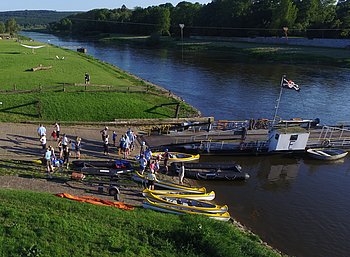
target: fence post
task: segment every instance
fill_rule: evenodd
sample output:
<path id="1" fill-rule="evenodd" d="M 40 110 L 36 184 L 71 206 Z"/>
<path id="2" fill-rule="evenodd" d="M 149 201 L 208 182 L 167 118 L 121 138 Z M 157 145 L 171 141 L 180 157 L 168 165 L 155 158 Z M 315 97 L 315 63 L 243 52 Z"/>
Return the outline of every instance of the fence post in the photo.
<path id="1" fill-rule="evenodd" d="M 180 109 L 180 103 L 178 103 L 176 107 L 175 118 L 178 118 Z"/>
<path id="2" fill-rule="evenodd" d="M 128 92 L 130 92 L 130 87 L 128 87 Z"/>
<path id="3" fill-rule="evenodd" d="M 14 91 L 16 91 L 16 84 L 14 84 Z"/>
<path id="4" fill-rule="evenodd" d="M 42 90 L 42 86 L 43 85 L 39 84 L 39 89 L 40 93 Z"/>

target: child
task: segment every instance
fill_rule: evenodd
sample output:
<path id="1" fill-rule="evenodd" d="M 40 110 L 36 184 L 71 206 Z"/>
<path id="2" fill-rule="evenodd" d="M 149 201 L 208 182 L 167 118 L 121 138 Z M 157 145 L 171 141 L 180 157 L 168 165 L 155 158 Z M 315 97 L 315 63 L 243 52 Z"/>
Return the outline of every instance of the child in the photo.
<path id="1" fill-rule="evenodd" d="M 46 149 L 46 141 L 47 143 L 46 137 L 44 134 L 40 139 L 41 145 L 43 150 Z"/>
<path id="2" fill-rule="evenodd" d="M 54 131 L 51 133 L 51 135 L 56 142 L 57 139 L 57 134 L 56 130 L 52 130 Z"/>

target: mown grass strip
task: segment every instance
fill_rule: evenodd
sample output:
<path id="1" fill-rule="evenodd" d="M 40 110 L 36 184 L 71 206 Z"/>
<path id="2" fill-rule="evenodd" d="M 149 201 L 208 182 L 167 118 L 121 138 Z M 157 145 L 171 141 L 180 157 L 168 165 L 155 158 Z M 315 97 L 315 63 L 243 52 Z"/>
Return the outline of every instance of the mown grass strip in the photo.
<path id="1" fill-rule="evenodd" d="M 169 103 L 181 103 L 179 118 L 197 115 L 197 111 L 187 104 L 171 97 L 155 87 L 113 66 L 95 59 L 87 55 L 49 45 L 40 49 L 36 49 L 33 54 L 31 49 L 24 48 L 20 43 L 12 40 L 1 40 L 0 45 L 0 70 L 0 91 L 4 92 L 0 94 L 2 105 L 0 105 L 0 121 L 13 121 L 18 122 L 30 120 L 59 121 L 112 121 L 119 118 L 125 119 L 132 118 L 167 118 L 175 116 L 175 106 L 166 106 L 160 107 L 159 105 Z M 91 75 L 91 84 L 86 87 L 82 86 L 67 86 L 84 84 L 84 75 L 86 71 Z M 50 70 L 30 71 L 29 70 L 40 65 L 45 67 L 52 66 Z M 23 42 L 28 45 L 41 45 L 36 42 Z M 26 90 L 32 93 L 22 92 Z"/>
<path id="2" fill-rule="evenodd" d="M 62 199 L 46 193 L 39 193 L 26 191 L 8 190 L 1 189 L 0 194 L 0 227 L 1 255 L 6 256 L 155 256 L 280 256 L 277 253 L 263 246 L 256 237 L 242 232 L 229 223 L 220 222 L 197 216 L 180 216 L 165 214 L 139 208 L 134 211 L 124 211 L 108 207 L 104 207 Z"/>

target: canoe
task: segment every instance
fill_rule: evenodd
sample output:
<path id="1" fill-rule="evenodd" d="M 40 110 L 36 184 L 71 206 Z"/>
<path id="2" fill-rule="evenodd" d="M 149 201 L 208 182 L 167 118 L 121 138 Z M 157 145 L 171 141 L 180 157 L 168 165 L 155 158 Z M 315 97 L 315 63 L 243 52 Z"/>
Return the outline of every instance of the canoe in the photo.
<path id="1" fill-rule="evenodd" d="M 215 193 L 216 192 L 212 191 L 208 193 L 191 193 L 180 191 L 159 190 L 152 190 L 146 189 L 144 190 L 143 191 L 143 196 L 148 197 L 150 192 L 151 193 L 156 195 L 160 195 L 163 197 L 170 197 L 185 198 L 193 200 L 207 201 L 211 201 L 212 200 L 215 198 Z"/>
<path id="2" fill-rule="evenodd" d="M 125 160 L 104 161 L 89 160 L 75 160 L 72 162 L 74 169 L 78 170 L 84 167 L 88 167 L 101 168 L 99 167 L 114 169 L 118 169 L 122 170 L 123 169 L 132 170 L 133 168 L 130 162 Z"/>
<path id="3" fill-rule="evenodd" d="M 146 198 L 144 202 L 143 203 L 143 208 L 150 209 L 163 212 L 176 214 L 181 215 L 187 214 L 200 215 L 206 216 L 210 218 L 222 221 L 229 221 L 230 219 L 230 215 L 228 212 L 222 213 L 210 213 L 192 210 L 189 210 L 183 207 L 179 206 L 172 205 L 164 203 L 158 202 L 153 201 L 147 198 Z"/>
<path id="4" fill-rule="evenodd" d="M 171 205 L 175 205 L 184 207 L 190 210 L 195 210 L 204 212 L 215 213 L 224 213 L 228 211 L 228 206 L 226 205 L 222 206 L 211 203 L 205 201 L 195 200 L 173 196 L 156 195 L 150 192 L 144 195 L 151 200 L 153 201 L 166 203 Z"/>
<path id="5" fill-rule="evenodd" d="M 197 160 L 201 157 L 200 156 L 199 154 L 194 155 L 185 153 L 175 152 L 169 152 L 170 154 L 169 162 L 170 161 L 185 162 Z M 155 152 L 151 154 L 154 157 L 161 156 L 163 159 L 162 155 L 163 157 L 164 152 Z"/>
<path id="6" fill-rule="evenodd" d="M 121 174 L 126 174 L 131 172 L 134 170 L 124 169 L 112 169 L 100 167 L 82 167 L 79 171 L 86 175 L 101 176 L 106 176 L 113 177 L 117 176 Z"/>
<path id="7" fill-rule="evenodd" d="M 313 149 L 311 148 L 307 150 L 307 154 L 311 157 L 315 159 L 333 161 L 331 160 L 336 160 L 344 158 L 348 153 L 348 152 L 342 149 L 330 148 L 322 148 L 316 149 L 318 148 Z"/>
<path id="8" fill-rule="evenodd" d="M 221 163 L 203 162 L 188 162 L 184 163 L 184 165 L 185 169 L 188 170 L 196 169 L 197 170 L 208 170 L 212 171 L 223 170 L 230 170 L 236 172 L 241 172 L 242 169 L 241 166 L 235 163 Z M 181 162 L 172 162 L 171 167 L 174 171 L 179 170 L 181 166 Z"/>
<path id="9" fill-rule="evenodd" d="M 155 186 L 162 188 L 178 191 L 183 191 L 189 193 L 205 193 L 206 191 L 205 187 L 198 188 L 196 187 L 188 187 L 168 181 L 162 180 L 157 180 L 159 181 L 155 181 Z M 142 175 L 138 172 L 136 171 L 134 175 L 132 177 L 133 180 L 140 183 L 145 183 L 148 181 L 147 180 L 144 175 Z"/>
<path id="10" fill-rule="evenodd" d="M 185 171 L 185 177 L 193 179 L 204 180 L 245 180 L 249 178 L 249 174 L 241 172 L 241 166 L 237 164 L 217 163 L 219 164 L 211 163 L 184 163 Z M 171 169 L 177 172 L 181 169 L 180 168 L 181 164 L 177 162 L 171 164 Z"/>

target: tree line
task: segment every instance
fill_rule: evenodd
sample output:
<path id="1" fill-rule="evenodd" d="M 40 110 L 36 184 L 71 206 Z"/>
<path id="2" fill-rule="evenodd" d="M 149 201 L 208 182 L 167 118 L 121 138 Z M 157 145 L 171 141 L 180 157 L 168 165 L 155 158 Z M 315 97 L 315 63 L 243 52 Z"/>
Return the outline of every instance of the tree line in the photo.
<path id="1" fill-rule="evenodd" d="M 323 38 L 348 38 L 350 30 L 350 0 L 219 0 L 214 0 L 210 3 L 206 4 L 193 3 L 184 1 L 174 6 L 169 3 L 144 8 L 138 7 L 129 10 L 124 4 L 121 8 L 113 9 L 95 9 L 87 12 L 74 14 L 49 25 L 50 30 L 55 31 L 71 32 L 76 34 L 107 33 L 140 34 L 145 35 L 155 34 L 179 36 L 180 32 L 179 24 L 184 24 L 184 35 L 225 36 L 242 36 L 246 37 L 265 36 L 300 36 L 312 38 L 316 37 Z"/>
<path id="2" fill-rule="evenodd" d="M 11 35 L 15 35 L 19 29 L 19 25 L 18 27 L 16 20 L 13 18 L 11 18 L 6 21 L 7 22 L 0 21 L 0 34 L 2 34 L 7 33 Z"/>

